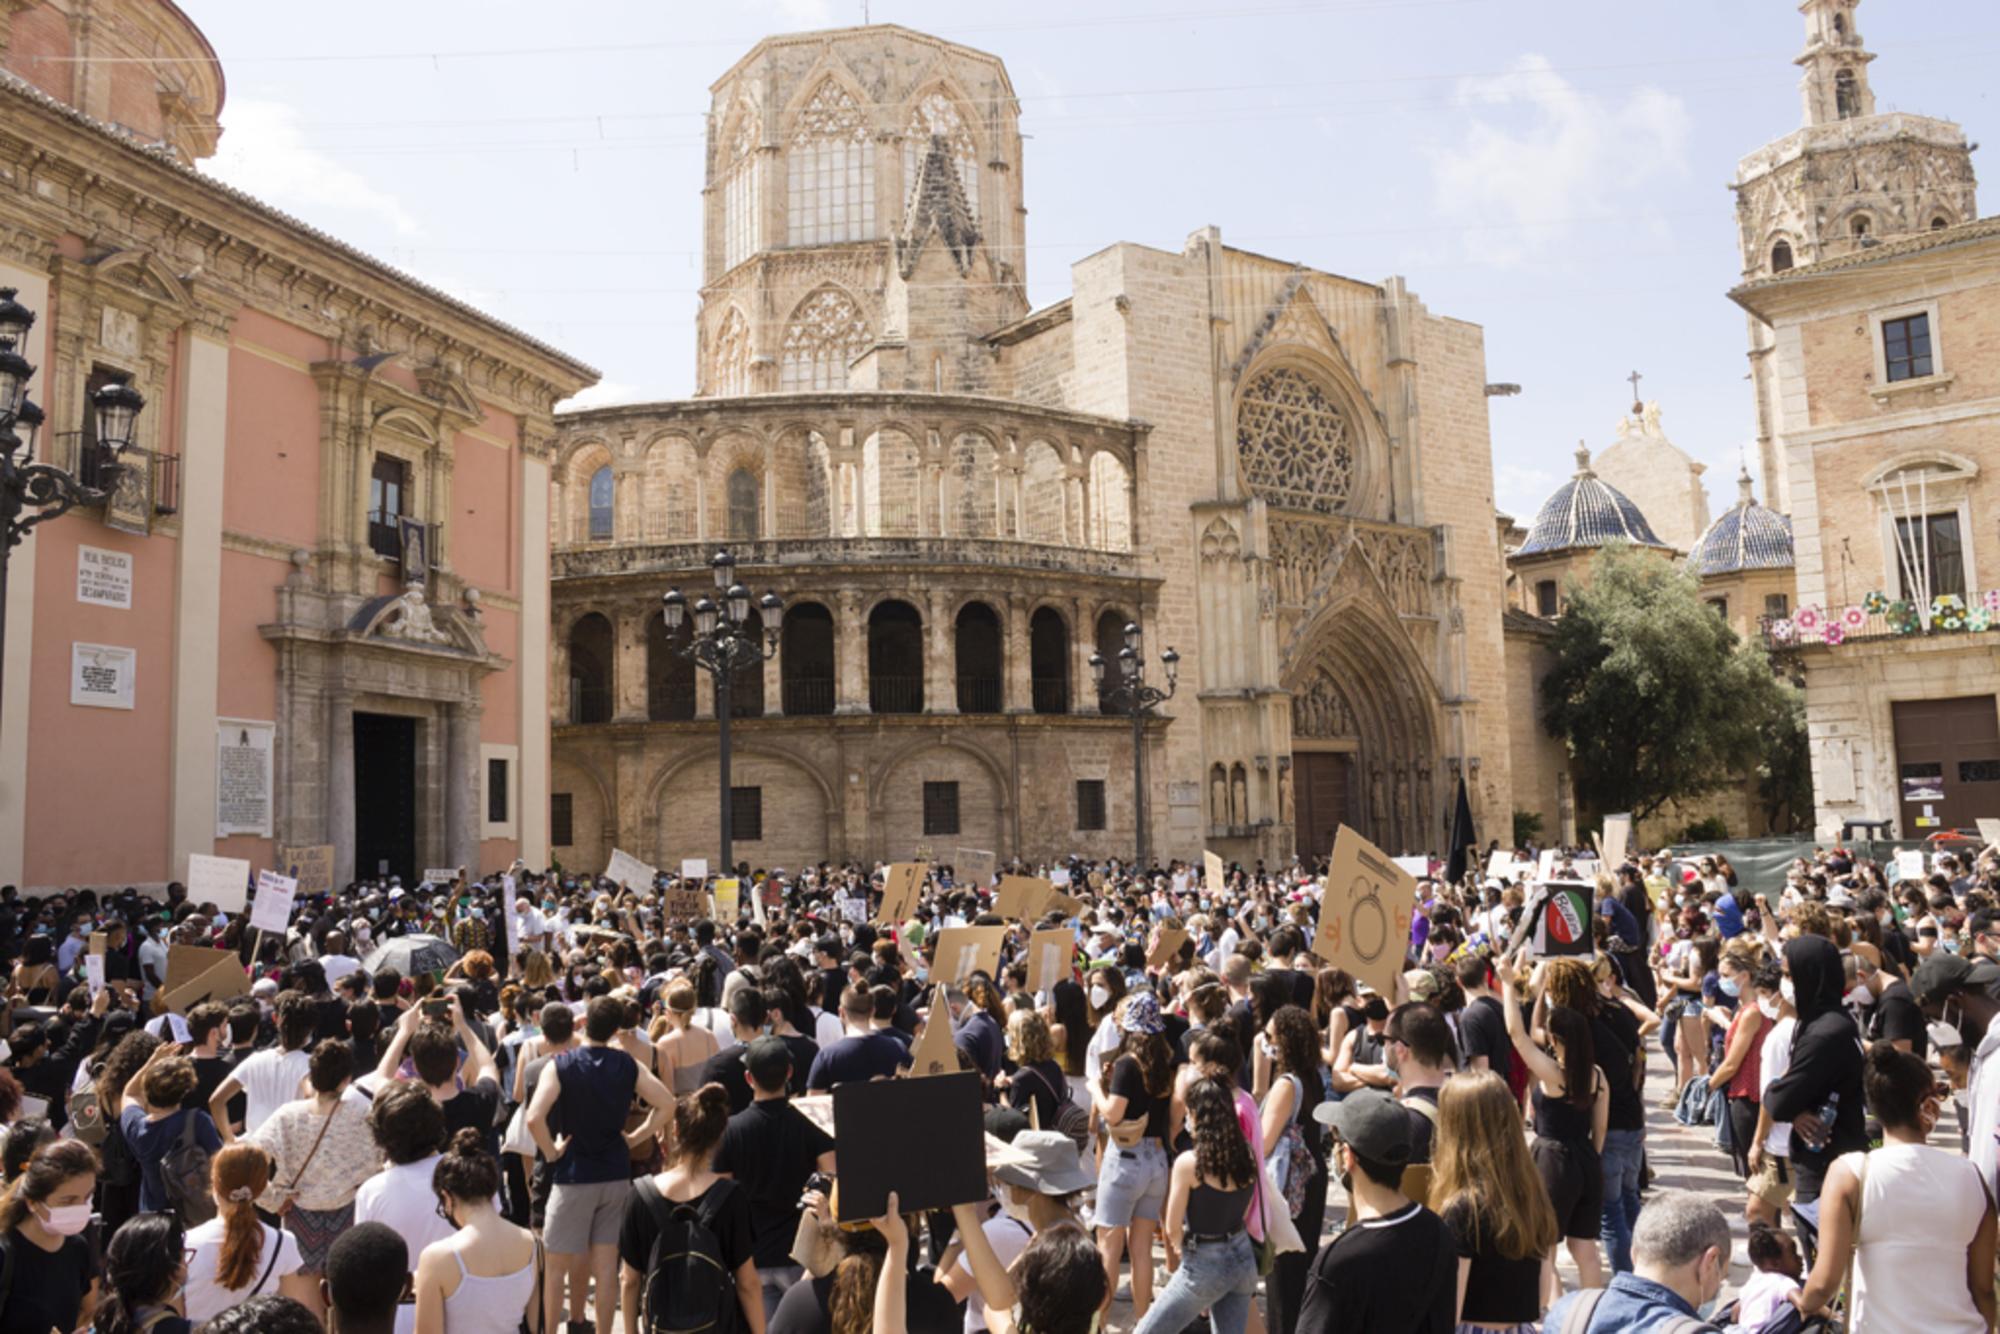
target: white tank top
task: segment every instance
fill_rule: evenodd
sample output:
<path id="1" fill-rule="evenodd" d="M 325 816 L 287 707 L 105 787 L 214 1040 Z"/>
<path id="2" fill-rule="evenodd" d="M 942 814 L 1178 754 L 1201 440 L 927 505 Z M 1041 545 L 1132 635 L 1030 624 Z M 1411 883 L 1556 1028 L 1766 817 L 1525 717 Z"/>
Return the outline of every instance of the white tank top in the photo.
<path id="1" fill-rule="evenodd" d="M 462 1256 L 454 1250 L 454 1257 L 461 1271 L 461 1282 L 444 1303 L 444 1334 L 518 1334 L 527 1303 L 534 1292 L 537 1273 L 534 1257 L 521 1269 L 509 1274 L 490 1277 L 474 1276 L 466 1270 Z"/>
<path id="2" fill-rule="evenodd" d="M 1856 1306 L 1853 1327 L 1857 1334 L 1982 1334 L 1987 1328 L 1969 1294 L 1964 1257 L 1984 1216 L 1985 1196 L 1977 1168 L 1965 1158 L 1930 1146 L 1891 1144 L 1866 1154 L 1858 1253 L 1855 1264 Z M 1848 1153 L 1839 1160 L 1858 1175 L 1862 1174 L 1861 1153 Z"/>

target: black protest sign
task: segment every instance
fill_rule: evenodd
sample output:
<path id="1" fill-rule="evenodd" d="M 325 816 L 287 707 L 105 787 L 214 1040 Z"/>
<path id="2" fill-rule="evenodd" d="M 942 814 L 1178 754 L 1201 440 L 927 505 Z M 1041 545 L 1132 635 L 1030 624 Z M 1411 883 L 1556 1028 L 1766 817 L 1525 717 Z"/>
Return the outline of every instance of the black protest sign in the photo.
<path id="1" fill-rule="evenodd" d="M 836 1154 L 839 1164 L 839 1222 L 873 1219 L 884 1212 L 889 1192 L 897 1192 L 903 1213 L 937 1210 L 988 1198 L 981 1079 L 975 1071 L 927 1078 L 844 1083 L 833 1090 Z"/>

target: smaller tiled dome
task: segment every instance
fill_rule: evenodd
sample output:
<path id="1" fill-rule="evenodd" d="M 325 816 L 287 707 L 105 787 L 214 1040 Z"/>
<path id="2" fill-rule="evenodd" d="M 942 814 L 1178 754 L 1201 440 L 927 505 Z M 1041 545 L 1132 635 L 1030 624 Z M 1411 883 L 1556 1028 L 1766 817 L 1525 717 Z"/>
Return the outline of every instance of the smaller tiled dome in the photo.
<path id="1" fill-rule="evenodd" d="M 1516 556 L 1542 554 L 1580 548 L 1596 548 L 1620 541 L 1664 549 L 1642 512 L 1630 499 L 1595 476 L 1591 469 L 1589 449 L 1580 445 L 1576 453 L 1577 470 L 1572 479 L 1556 490 L 1542 506 Z"/>
<path id="2" fill-rule="evenodd" d="M 1790 519 L 1757 503 L 1752 493 L 1752 483 L 1746 469 L 1739 477 L 1740 501 L 1712 523 L 1688 555 L 1688 567 L 1698 576 L 1714 576 L 1761 569 L 1789 569 L 1794 567 L 1794 547 Z"/>

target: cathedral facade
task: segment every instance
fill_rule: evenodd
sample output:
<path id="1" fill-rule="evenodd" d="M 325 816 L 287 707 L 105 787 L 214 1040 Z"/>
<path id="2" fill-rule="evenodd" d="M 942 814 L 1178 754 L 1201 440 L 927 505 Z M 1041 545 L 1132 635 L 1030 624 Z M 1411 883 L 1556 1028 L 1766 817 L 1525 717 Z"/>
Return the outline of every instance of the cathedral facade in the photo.
<path id="1" fill-rule="evenodd" d="M 1177 691 L 1144 725 L 1149 840 L 1157 856 L 1323 854 L 1344 822 L 1398 852 L 1443 846 L 1456 779 L 1465 778 L 1482 832 L 1501 837 L 1513 800 L 1481 330 L 1429 312 L 1400 279 L 1368 283 L 1230 246 L 1210 227 L 1174 251 L 1116 242 L 1071 266 L 1072 295 L 1038 310 L 1027 304 L 1020 111 L 996 57 L 901 28 L 880 26 L 766 39 L 714 84 L 704 196 L 705 268 L 695 397 L 563 415 L 552 503 L 552 851 L 577 867 L 600 866 L 614 846 L 653 861 L 709 854 L 720 831 L 714 692 L 665 628 L 660 595 L 705 586 L 710 555 L 728 547 L 746 584 L 784 597 L 774 658 L 731 684 L 737 860 L 761 867 L 975 849 L 1028 857 L 1128 853 L 1134 844 L 1133 721 L 1097 690 L 1091 656 L 1113 663 L 1136 625 L 1149 684 L 1165 686 L 1164 650 L 1179 653 Z"/>

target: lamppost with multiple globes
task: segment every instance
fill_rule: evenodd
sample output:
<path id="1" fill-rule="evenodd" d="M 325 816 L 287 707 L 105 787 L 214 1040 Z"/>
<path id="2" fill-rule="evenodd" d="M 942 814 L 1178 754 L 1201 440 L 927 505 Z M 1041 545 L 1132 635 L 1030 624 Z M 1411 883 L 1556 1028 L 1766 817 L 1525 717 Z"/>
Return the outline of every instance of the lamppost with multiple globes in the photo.
<path id="1" fill-rule="evenodd" d="M 756 601 L 763 624 L 762 638 L 745 630 L 754 597 L 750 589 L 735 579 L 735 558 L 723 549 L 710 560 L 715 586 L 715 598 L 704 595 L 692 602 L 693 628 L 689 641 L 675 650 L 712 676 L 714 686 L 715 710 L 719 725 L 720 813 L 720 874 L 734 875 L 731 769 L 731 682 L 736 673 L 753 664 L 760 664 L 776 655 L 780 632 L 781 598 L 769 591 Z M 690 612 L 690 603 L 677 586 L 662 596 L 664 618 L 669 636 L 676 636 Z"/>
<path id="2" fill-rule="evenodd" d="M 90 486 L 55 464 L 34 461 L 37 434 L 46 417 L 42 409 L 27 398 L 27 386 L 36 369 L 20 352 L 37 315 L 16 300 L 16 289 L 0 287 L 0 673 L 4 673 L 7 588 L 11 553 L 35 526 L 60 516 L 79 504 L 101 504 L 115 487 L 124 467 L 118 460 L 131 448 L 134 425 L 145 401 L 138 391 L 123 383 L 108 384 L 95 392 L 91 404 L 96 417 L 98 447 L 106 456 L 98 475 L 103 487 Z"/>
<path id="3" fill-rule="evenodd" d="M 1101 653 L 1093 652 L 1089 660 L 1091 673 L 1100 690 L 1100 705 L 1107 713 L 1129 713 L 1132 719 L 1135 814 L 1137 835 L 1136 864 L 1142 876 L 1149 868 L 1144 739 L 1145 723 L 1158 706 L 1174 696 L 1177 685 L 1179 655 L 1170 645 L 1159 658 L 1165 668 L 1166 684 L 1164 689 L 1147 684 L 1144 678 L 1143 634 L 1137 622 L 1124 626 L 1124 643 L 1117 655 L 1117 676 L 1107 683 L 1107 663 Z"/>

